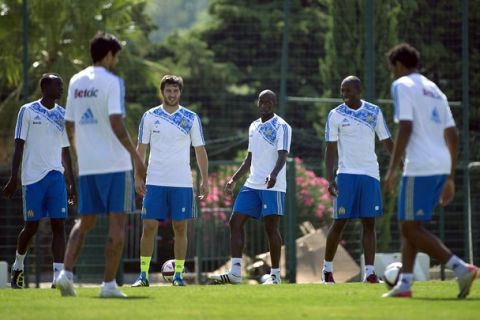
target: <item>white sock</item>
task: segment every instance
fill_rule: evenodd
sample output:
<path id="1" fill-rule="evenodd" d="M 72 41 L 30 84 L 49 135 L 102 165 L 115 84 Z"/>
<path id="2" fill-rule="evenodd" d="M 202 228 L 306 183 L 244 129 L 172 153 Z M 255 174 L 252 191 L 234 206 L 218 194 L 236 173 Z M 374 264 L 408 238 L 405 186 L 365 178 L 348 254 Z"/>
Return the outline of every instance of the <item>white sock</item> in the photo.
<path id="1" fill-rule="evenodd" d="M 271 272 L 270 273 L 271 275 L 275 275 L 278 278 L 280 278 L 280 268 L 271 268 Z"/>
<path id="2" fill-rule="evenodd" d="M 333 263 L 332 261 L 328 261 L 324 260 L 323 263 L 323 271 L 326 272 L 333 272 Z"/>
<path id="3" fill-rule="evenodd" d="M 458 257 L 454 255 L 452 255 L 452 256 L 446 264 L 446 267 L 454 271 L 455 274 L 457 278 L 461 276 L 466 272 L 468 271 L 468 266 L 463 260 Z"/>
<path id="4" fill-rule="evenodd" d="M 64 269 L 64 263 L 58 263 L 54 262 L 53 265 L 53 282 L 55 282 L 58 277 L 58 276 L 63 269 Z"/>
<path id="5" fill-rule="evenodd" d="M 374 266 L 372 265 L 365 265 L 365 269 L 364 267 L 365 273 L 365 277 L 371 276 L 370 275 L 375 273 Z"/>
<path id="6" fill-rule="evenodd" d="M 112 289 L 117 288 L 117 285 L 116 280 L 112 280 L 114 281 L 107 282 L 103 282 L 102 285 L 105 289 Z"/>
<path id="7" fill-rule="evenodd" d="M 241 276 L 242 258 L 236 258 L 232 257 L 231 260 L 231 268 L 230 272 L 234 275 L 237 276 Z"/>
<path id="8" fill-rule="evenodd" d="M 16 271 L 23 270 L 24 270 L 24 260 L 26 256 L 27 253 L 26 252 L 23 254 L 19 254 L 17 250 L 16 252 L 16 257 L 14 263 L 12 267 L 13 270 L 18 270 Z"/>
<path id="9" fill-rule="evenodd" d="M 397 283 L 396 287 L 400 289 L 402 291 L 406 291 L 410 290 L 411 287 L 413 282 L 413 273 L 401 273 L 399 277 L 398 283 Z"/>

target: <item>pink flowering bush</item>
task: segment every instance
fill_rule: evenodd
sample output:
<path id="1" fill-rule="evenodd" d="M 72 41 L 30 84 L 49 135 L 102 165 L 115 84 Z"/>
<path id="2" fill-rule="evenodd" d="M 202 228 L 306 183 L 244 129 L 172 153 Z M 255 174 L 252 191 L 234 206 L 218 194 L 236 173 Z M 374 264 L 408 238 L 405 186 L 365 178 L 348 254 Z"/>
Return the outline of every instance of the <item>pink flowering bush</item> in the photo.
<path id="1" fill-rule="evenodd" d="M 204 200 L 200 202 L 200 207 L 202 211 L 202 219 L 208 221 L 213 219 L 227 223 L 233 206 L 234 197 L 226 196 L 223 192 L 223 188 L 228 180 L 238 168 L 238 165 L 222 165 L 217 167 L 215 171 L 209 175 L 209 185 L 210 191 L 208 197 Z M 237 183 L 234 193 L 235 196 L 243 184 L 246 177 Z"/>
<path id="2" fill-rule="evenodd" d="M 317 176 L 316 175 L 313 170 L 307 169 L 301 159 L 297 157 L 295 159 L 296 177 L 296 202 L 298 218 L 298 222 L 309 221 L 316 227 L 325 226 L 331 222 L 333 210 L 332 203 L 332 199 L 328 191 L 328 182 L 325 178 Z"/>

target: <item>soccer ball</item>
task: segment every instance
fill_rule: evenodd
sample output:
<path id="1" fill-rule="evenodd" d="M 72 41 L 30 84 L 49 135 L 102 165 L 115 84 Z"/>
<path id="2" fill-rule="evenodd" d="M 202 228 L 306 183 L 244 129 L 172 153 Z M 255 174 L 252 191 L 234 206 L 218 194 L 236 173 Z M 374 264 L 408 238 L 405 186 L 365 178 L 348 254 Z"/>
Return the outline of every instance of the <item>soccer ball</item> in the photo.
<path id="1" fill-rule="evenodd" d="M 173 281 L 173 277 L 175 272 L 175 262 L 173 259 L 169 259 L 171 260 L 168 260 L 162 265 L 161 272 L 164 280 L 171 283 Z"/>
<path id="2" fill-rule="evenodd" d="M 383 279 L 383 280 L 386 285 L 388 289 L 391 289 L 397 284 L 401 268 L 402 268 L 402 263 L 400 262 L 394 262 L 387 266 L 384 272 Z"/>

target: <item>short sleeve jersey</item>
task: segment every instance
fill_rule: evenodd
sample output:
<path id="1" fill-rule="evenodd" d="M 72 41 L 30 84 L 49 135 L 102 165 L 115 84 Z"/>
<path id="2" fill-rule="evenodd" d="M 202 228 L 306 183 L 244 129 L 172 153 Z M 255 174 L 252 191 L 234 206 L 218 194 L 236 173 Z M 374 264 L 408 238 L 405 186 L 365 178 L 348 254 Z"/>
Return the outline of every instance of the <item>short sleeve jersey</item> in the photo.
<path id="1" fill-rule="evenodd" d="M 362 100 L 362 105 L 357 109 L 351 109 L 346 104 L 342 104 L 330 111 L 327 120 L 325 132 L 325 140 L 328 142 L 337 142 L 338 158 L 338 167 L 337 174 L 342 173 L 368 175 L 380 181 L 379 171 L 379 167 L 375 150 L 375 133 L 381 141 L 387 139 L 391 136 L 382 113 L 380 107 Z"/>
<path id="2" fill-rule="evenodd" d="M 403 120 L 412 121 L 412 132 L 406 150 L 406 155 L 403 176 L 424 176 L 444 174 L 449 174 L 451 169 L 451 157 L 444 136 L 444 130 L 449 127 L 454 127 L 455 123 L 446 97 L 437 85 L 422 75 L 417 73 L 414 73 L 400 78 L 393 82 L 391 89 L 394 102 L 394 121 L 398 122 Z"/>
<path id="3" fill-rule="evenodd" d="M 258 119 L 251 124 L 249 128 L 249 138 L 248 151 L 252 153 L 252 157 L 250 169 L 250 174 L 245 184 L 246 187 L 260 190 L 268 190 L 286 192 L 286 165 L 278 172 L 276 183 L 273 188 L 267 189 L 266 178 L 270 175 L 276 164 L 278 157 L 278 151 L 283 150 L 289 152 L 291 143 L 292 130 L 286 121 L 277 115 L 265 122 L 260 119 Z"/>
<path id="4" fill-rule="evenodd" d="M 150 144 L 150 150 L 149 163 L 148 165 L 146 183 L 150 185 L 180 187 L 193 187 L 191 168 L 190 165 L 190 150 L 191 146 L 196 147 L 205 145 L 202 128 L 201 120 L 197 114 L 181 106 L 172 114 L 168 113 L 161 105 L 147 111 L 143 116 L 139 127 L 138 142 L 141 144 Z"/>
<path id="5" fill-rule="evenodd" d="M 65 110 L 60 106 L 56 104 L 54 108 L 49 109 L 42 105 L 40 101 L 35 101 L 21 107 L 18 115 L 15 132 L 15 139 L 20 139 L 25 141 L 22 162 L 22 170 L 21 177 L 22 185 L 28 185 L 39 181 L 47 175 L 50 171 L 55 170 L 63 173 L 64 169 L 62 165 L 62 147 L 69 147 L 69 143 L 64 125 Z"/>
<path id="6" fill-rule="evenodd" d="M 79 175 L 102 174 L 132 170 L 132 165 L 130 155 L 117 138 L 111 127 L 109 115 L 125 115 L 124 96 L 124 87 L 123 80 L 102 67 L 90 66 L 72 77 L 69 85 L 65 119 L 75 123 L 75 139 L 79 168 Z"/>

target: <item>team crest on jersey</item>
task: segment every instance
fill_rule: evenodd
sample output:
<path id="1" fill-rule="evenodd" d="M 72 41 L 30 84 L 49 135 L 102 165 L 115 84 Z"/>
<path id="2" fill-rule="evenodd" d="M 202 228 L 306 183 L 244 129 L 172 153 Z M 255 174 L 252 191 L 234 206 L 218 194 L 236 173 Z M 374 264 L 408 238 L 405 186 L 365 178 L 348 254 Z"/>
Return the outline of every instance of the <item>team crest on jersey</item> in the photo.
<path id="1" fill-rule="evenodd" d="M 151 112 L 154 115 L 161 118 L 170 123 L 174 125 L 179 129 L 186 134 L 190 133 L 195 117 L 195 113 L 192 112 L 183 108 L 179 110 L 179 111 L 172 115 L 169 114 L 162 109 L 158 108 Z"/>
<path id="2" fill-rule="evenodd" d="M 277 118 L 275 118 L 271 121 L 263 124 L 261 122 L 258 127 L 258 130 L 261 135 L 269 144 L 274 145 L 275 142 L 277 137 L 277 133 L 279 126 Z"/>
<path id="3" fill-rule="evenodd" d="M 65 113 L 64 109 L 60 108 L 55 108 L 52 110 L 48 110 L 44 108 L 38 103 L 31 104 L 31 109 L 38 115 L 34 119 L 33 124 L 41 124 L 40 117 L 44 118 L 55 126 L 59 131 L 63 132 L 64 128 L 64 119 Z"/>

